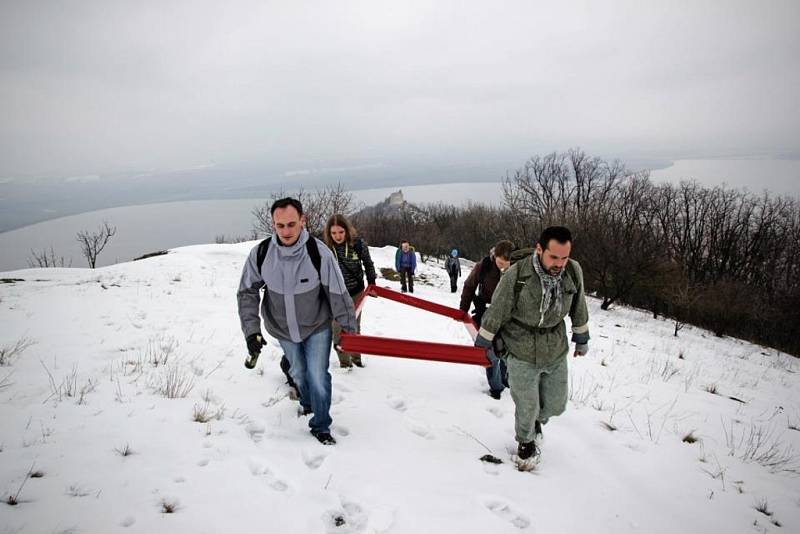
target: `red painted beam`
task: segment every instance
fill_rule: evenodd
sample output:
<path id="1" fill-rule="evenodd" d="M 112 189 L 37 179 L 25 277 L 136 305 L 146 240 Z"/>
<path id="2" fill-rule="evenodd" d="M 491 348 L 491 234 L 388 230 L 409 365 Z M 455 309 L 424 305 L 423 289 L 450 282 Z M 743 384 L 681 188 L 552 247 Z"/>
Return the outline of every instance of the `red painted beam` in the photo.
<path id="1" fill-rule="evenodd" d="M 386 356 L 478 365 L 485 367 L 490 366 L 483 349 L 465 345 L 426 342 L 342 333 L 340 345 L 343 351 Z M 471 337 L 475 339 L 477 332 L 476 326 L 470 316 L 463 311 L 374 285 L 369 285 L 355 305 L 357 316 L 361 313 L 367 300 L 367 296 L 381 297 L 447 317 L 463 323 Z"/>
<path id="2" fill-rule="evenodd" d="M 444 362 L 477 365 L 485 367 L 490 366 L 484 349 L 471 346 L 417 341 L 343 333 L 341 335 L 340 346 L 343 351 L 357 353 Z"/>

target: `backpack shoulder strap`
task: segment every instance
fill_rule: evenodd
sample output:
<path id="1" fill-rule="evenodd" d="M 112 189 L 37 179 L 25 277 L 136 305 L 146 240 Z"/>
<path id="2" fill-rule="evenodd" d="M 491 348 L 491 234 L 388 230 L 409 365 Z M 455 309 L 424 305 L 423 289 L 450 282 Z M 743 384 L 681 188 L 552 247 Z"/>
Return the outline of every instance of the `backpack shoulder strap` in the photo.
<path id="1" fill-rule="evenodd" d="M 262 241 L 258 246 L 257 257 L 257 266 L 259 274 L 261 273 L 261 269 L 269 248 L 271 241 L 271 236 Z"/>
<path id="2" fill-rule="evenodd" d="M 517 269 L 517 277 L 515 281 L 514 290 L 514 307 L 516 307 L 517 301 L 520 293 L 527 283 L 532 277 L 531 273 L 521 277 L 519 272 L 521 267 L 522 267 L 522 263 L 519 263 Z M 523 260 L 526 258 L 522 258 Z M 529 261 L 533 261 L 532 259 Z"/>
<path id="3" fill-rule="evenodd" d="M 306 243 L 307 251 L 312 262 L 318 275 L 321 280 L 320 270 L 321 272 L 321 258 L 317 242 L 313 236 L 309 236 L 309 238 Z"/>

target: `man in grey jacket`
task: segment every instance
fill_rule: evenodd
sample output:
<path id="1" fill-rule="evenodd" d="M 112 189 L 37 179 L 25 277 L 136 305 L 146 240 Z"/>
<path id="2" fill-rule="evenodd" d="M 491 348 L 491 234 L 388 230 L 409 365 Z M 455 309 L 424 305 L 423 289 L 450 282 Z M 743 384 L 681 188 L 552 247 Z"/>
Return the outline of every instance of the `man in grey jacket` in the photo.
<path id="1" fill-rule="evenodd" d="M 253 247 L 245 263 L 237 296 L 240 321 L 250 354 L 256 357 L 265 343 L 261 334 L 261 321 L 259 307 L 268 333 L 278 340 L 291 365 L 290 373 L 297 386 L 303 414 L 314 413 L 309 423 L 312 434 L 323 444 L 332 445 L 337 443 L 330 432 L 331 375 L 328 370 L 332 336 L 330 320 L 335 319 L 347 333 L 355 331 L 356 320 L 353 306 L 336 260 L 325 244 L 311 236 L 305 228 L 302 204 L 294 198 L 284 198 L 272 203 L 271 212 L 274 233 L 259 268 L 259 246 Z M 310 250 L 319 254 L 319 270 L 312 259 Z M 263 300 L 258 292 L 265 287 Z"/>

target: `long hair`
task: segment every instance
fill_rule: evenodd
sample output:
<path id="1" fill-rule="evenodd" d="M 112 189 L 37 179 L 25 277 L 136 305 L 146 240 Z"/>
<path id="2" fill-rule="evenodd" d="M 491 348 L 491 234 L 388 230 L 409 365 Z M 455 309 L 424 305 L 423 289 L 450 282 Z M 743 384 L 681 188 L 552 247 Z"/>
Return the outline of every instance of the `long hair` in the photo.
<path id="1" fill-rule="evenodd" d="M 355 229 L 348 219 L 343 214 L 333 214 L 328 220 L 325 226 L 323 238 L 324 237 L 325 244 L 332 248 L 335 244 L 332 238 L 330 231 L 333 225 L 339 226 L 345 229 L 345 243 L 352 245 L 354 238 L 358 235 Z"/>

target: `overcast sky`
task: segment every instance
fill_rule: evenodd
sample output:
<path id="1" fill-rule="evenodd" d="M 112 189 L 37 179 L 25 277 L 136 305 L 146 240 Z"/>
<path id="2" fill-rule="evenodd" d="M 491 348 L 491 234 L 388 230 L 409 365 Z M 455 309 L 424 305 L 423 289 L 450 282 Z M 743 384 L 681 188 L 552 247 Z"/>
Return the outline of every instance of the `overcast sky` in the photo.
<path id="1" fill-rule="evenodd" d="M 481 2 L 330 1 L 39 1 L 11 0 L 0 3 L 0 180 L 38 176 L 73 176 L 186 168 L 214 163 L 434 157 L 444 159 L 504 157 L 519 152 L 529 156 L 540 147 L 562 150 L 579 145 L 591 153 L 656 154 L 664 156 L 771 153 L 800 153 L 800 1 Z"/>

